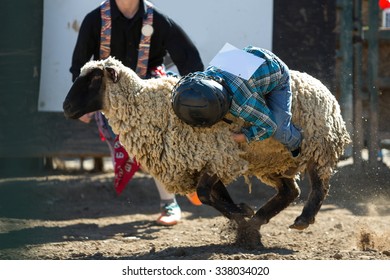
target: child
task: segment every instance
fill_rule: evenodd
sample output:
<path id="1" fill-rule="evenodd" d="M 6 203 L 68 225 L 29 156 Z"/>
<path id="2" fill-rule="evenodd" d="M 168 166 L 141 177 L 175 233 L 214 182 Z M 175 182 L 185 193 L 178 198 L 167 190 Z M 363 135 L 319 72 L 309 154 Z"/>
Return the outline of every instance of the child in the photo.
<path id="1" fill-rule="evenodd" d="M 247 46 L 244 51 L 261 58 L 261 62 L 248 80 L 216 66 L 209 66 L 204 72 L 196 72 L 183 77 L 174 88 L 172 100 L 173 108 L 178 117 L 190 125 L 208 127 L 223 119 L 228 111 L 233 115 L 251 123 L 250 127 L 242 128 L 242 133 L 232 135 L 236 142 L 263 140 L 272 136 L 286 146 L 294 158 L 300 154 L 300 146 L 302 139 L 301 133 L 291 122 L 291 106 L 292 96 L 289 70 L 285 63 L 270 51 L 252 46 Z"/>

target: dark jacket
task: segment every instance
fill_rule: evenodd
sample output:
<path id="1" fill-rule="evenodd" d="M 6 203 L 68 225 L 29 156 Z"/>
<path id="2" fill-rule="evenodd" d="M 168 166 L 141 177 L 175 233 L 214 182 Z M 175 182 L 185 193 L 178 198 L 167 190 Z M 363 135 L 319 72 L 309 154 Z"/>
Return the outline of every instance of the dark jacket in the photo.
<path id="1" fill-rule="evenodd" d="M 205 70 L 197 49 L 191 40 L 181 27 L 168 17 L 160 12 L 154 6 L 154 18 L 153 25 L 154 31 L 151 40 L 148 69 L 164 64 L 164 58 L 168 52 L 173 62 L 182 76 L 192 72 Z M 125 18 L 119 10 L 114 0 L 111 0 L 111 16 L 112 20 L 111 37 L 111 55 L 122 62 L 126 66 L 134 70 L 136 69 L 143 17 L 145 10 L 144 0 L 140 0 L 140 6 L 138 11 L 132 19 Z M 81 67 L 92 58 L 96 60 L 99 59 L 100 37 L 101 21 L 100 6 L 86 15 L 81 25 L 76 45 L 73 53 L 72 64 L 70 71 L 73 76 L 73 81 L 78 77 Z"/>

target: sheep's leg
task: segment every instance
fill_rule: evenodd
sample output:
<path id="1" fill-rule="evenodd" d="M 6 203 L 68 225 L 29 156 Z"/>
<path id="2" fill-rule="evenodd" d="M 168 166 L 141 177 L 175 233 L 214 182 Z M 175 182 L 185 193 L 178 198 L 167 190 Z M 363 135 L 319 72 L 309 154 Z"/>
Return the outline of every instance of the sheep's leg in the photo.
<path id="1" fill-rule="evenodd" d="M 236 240 L 237 244 L 250 248 L 255 248 L 262 247 L 260 231 L 250 225 L 245 218 L 249 218 L 253 216 L 254 212 L 249 206 L 243 203 L 239 204 L 234 203 L 224 185 L 215 174 L 211 177 L 205 173 L 197 185 L 197 194 L 202 203 L 209 205 L 213 207 L 224 215 L 224 216 L 237 223 L 237 233 Z"/>
<path id="2" fill-rule="evenodd" d="M 261 238 L 260 231 L 252 227 L 245 218 L 249 218 L 253 216 L 254 212 L 249 206 L 243 203 L 238 205 L 234 203 L 225 186 L 216 175 L 211 177 L 205 173 L 198 182 L 197 191 L 200 201 L 205 204 L 212 206 L 229 219 L 237 223 L 237 233 L 236 240 L 237 244 L 243 245 L 250 248 L 257 248 L 263 246 L 261 243 Z"/>
<path id="3" fill-rule="evenodd" d="M 212 206 L 220 212 L 229 219 L 232 219 L 239 223 L 245 222 L 244 217 L 251 217 L 254 213 L 252 209 L 247 205 L 243 203 L 239 204 L 234 203 L 225 186 L 219 179 L 216 175 L 210 176 L 207 174 L 203 174 L 197 186 L 197 192 L 198 196 L 202 203 Z"/>
<path id="4" fill-rule="evenodd" d="M 225 185 L 219 180 L 212 186 L 211 195 L 216 201 L 221 201 L 225 203 L 231 204 L 238 208 L 238 214 L 242 215 L 249 218 L 253 216 L 254 212 L 252 208 L 246 204 L 245 203 L 235 204 L 229 194 L 227 190 Z"/>
<path id="5" fill-rule="evenodd" d="M 246 225 L 239 225 L 239 229 L 237 239 L 241 243 L 246 244 L 249 248 L 254 248 L 261 245 L 261 240 L 260 229 L 261 225 L 268 223 L 269 220 L 276 215 L 285 208 L 298 196 L 300 192 L 299 188 L 294 179 L 290 178 L 278 178 L 279 183 L 277 189 L 278 193 L 273 197 L 263 206 L 259 209 Z"/>
<path id="6" fill-rule="evenodd" d="M 254 217 L 250 220 L 251 226 L 255 228 L 260 229 L 261 225 L 268 223 L 271 218 L 275 216 L 288 206 L 292 202 L 299 196 L 300 190 L 294 179 L 290 178 L 280 178 L 279 181 L 280 182 L 278 187 L 276 187 L 277 191 L 278 191 L 276 195 L 271 198 L 268 202 L 257 211 Z"/>
<path id="7" fill-rule="evenodd" d="M 310 181 L 311 189 L 308 200 L 306 202 L 301 215 L 297 217 L 293 224 L 289 227 L 295 229 L 302 230 L 306 228 L 311 224 L 315 223 L 315 217 L 320 209 L 325 198 L 328 193 L 329 189 L 329 180 L 321 180 L 319 176 L 315 165 L 312 162 L 308 164 L 308 172 Z"/>

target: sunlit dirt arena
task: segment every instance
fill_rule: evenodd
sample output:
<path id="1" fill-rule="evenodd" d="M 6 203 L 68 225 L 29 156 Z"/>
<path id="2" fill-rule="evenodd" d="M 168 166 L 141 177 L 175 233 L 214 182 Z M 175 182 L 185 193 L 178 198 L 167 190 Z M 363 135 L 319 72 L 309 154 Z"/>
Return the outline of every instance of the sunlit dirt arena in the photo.
<path id="1" fill-rule="evenodd" d="M 376 169 L 365 167 L 359 173 L 351 163 L 351 159 L 340 162 L 337 172 L 332 178 L 330 193 L 317 216 L 314 224 L 302 231 L 288 229 L 299 214 L 308 193 L 306 177 L 299 182 L 302 190 L 301 197 L 260 229 L 262 246 L 249 248 L 237 240 L 237 228 L 210 206 L 194 206 L 185 197 L 179 196 L 177 198 L 183 212 L 182 222 L 172 227 L 159 226 L 154 222 L 159 213 L 158 204 L 159 198 L 152 179 L 147 175 L 138 173 L 121 195 L 117 196 L 113 188 L 113 174 L 111 169 L 99 174 L 72 170 L 72 161 L 62 162 L 67 169 L 35 177 L 0 179 L 0 259 L 132 259 L 217 259 L 252 260 L 259 259 L 282 260 L 286 259 L 303 260 L 311 259 L 332 260 L 369 260 L 373 259 L 390 260 L 390 151 L 384 150 L 384 162 L 379 162 Z M 254 180 L 251 192 L 241 178 L 227 189 L 236 203 L 245 202 L 256 210 L 273 195 L 274 190 Z"/>

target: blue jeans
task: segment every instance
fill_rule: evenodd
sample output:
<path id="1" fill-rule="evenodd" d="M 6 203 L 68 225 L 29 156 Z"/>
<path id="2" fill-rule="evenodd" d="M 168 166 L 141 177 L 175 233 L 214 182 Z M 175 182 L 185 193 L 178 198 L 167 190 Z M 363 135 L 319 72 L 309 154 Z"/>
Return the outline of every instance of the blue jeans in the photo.
<path id="1" fill-rule="evenodd" d="M 296 149 L 300 146 L 302 138 L 301 132 L 291 122 L 292 115 L 291 110 L 292 93 L 290 84 L 290 80 L 289 71 L 287 67 L 283 67 L 283 76 L 282 83 L 272 91 L 266 95 L 266 101 L 268 106 L 272 112 L 274 118 L 273 119 L 277 125 L 277 129 L 273 136 L 277 140 L 286 146 L 288 150 L 292 151 Z"/>

